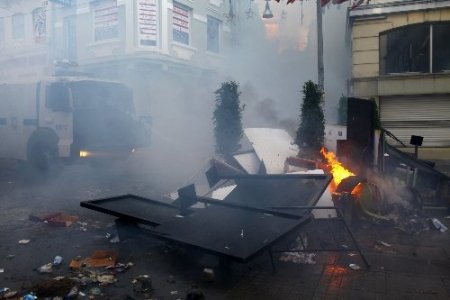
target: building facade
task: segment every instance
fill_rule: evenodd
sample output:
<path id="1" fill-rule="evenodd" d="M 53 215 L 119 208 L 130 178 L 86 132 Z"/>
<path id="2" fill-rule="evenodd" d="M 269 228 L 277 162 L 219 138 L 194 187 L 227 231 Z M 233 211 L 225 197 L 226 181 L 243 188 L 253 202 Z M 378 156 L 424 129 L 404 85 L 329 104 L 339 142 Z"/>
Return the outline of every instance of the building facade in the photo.
<path id="1" fill-rule="evenodd" d="M 55 0 L 42 1 L 28 0 L 1 0 L 0 8 L 0 80 L 11 80 L 43 75 L 52 73 L 57 66 L 85 72 L 99 77 L 124 81 L 136 88 L 139 99 L 140 89 L 144 95 L 149 93 L 145 88 L 157 78 L 183 76 L 187 75 L 193 78 L 209 78 L 219 70 L 224 62 L 231 40 L 231 28 L 227 18 L 230 12 L 229 1 L 219 0 Z M 179 79 L 174 80 L 179 83 Z"/>
<path id="2" fill-rule="evenodd" d="M 379 106 L 381 123 L 384 128 L 390 131 L 408 147 L 411 135 L 424 136 L 421 157 L 450 159 L 450 6 L 450 1 L 444 0 L 427 1 L 419 0 L 396 1 L 392 0 L 372 0 L 369 4 L 360 6 L 349 12 L 351 30 L 352 64 L 351 92 L 354 97 L 375 98 Z"/>

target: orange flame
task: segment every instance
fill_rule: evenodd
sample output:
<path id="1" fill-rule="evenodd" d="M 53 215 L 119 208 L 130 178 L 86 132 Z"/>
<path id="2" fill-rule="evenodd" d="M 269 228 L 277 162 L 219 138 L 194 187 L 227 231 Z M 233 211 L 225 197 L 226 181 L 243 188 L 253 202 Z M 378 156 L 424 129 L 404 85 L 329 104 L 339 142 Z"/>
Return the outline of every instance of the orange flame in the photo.
<path id="1" fill-rule="evenodd" d="M 348 177 L 356 175 L 344 167 L 341 162 L 338 161 L 336 155 L 332 152 L 327 152 L 323 146 L 320 151 L 321 153 L 327 161 L 328 167 L 330 167 L 330 170 L 333 176 L 333 182 L 336 187 L 337 187 L 342 180 Z"/>

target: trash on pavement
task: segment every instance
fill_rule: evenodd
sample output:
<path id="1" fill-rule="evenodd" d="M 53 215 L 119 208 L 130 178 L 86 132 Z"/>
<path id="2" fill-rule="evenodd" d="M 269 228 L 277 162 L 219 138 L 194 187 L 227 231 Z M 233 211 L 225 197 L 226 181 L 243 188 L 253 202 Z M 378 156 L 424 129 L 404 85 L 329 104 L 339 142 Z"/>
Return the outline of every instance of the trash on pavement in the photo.
<path id="1" fill-rule="evenodd" d="M 78 216 L 66 215 L 68 214 L 60 213 L 48 213 L 46 214 L 33 214 L 29 216 L 29 219 L 35 221 L 39 221 L 44 222 L 52 226 L 59 227 L 69 227 L 79 219 Z"/>
<path id="2" fill-rule="evenodd" d="M 27 244 L 31 241 L 28 239 L 21 239 L 23 240 L 19 240 L 18 243 L 21 244 Z"/>
<path id="3" fill-rule="evenodd" d="M 118 257 L 118 253 L 116 251 L 98 250 L 94 251 L 90 257 L 83 259 L 78 258 L 74 259 L 70 262 L 69 267 L 73 269 L 78 269 L 82 267 L 110 267 L 115 266 Z"/>
<path id="4" fill-rule="evenodd" d="M 55 256 L 53 263 L 54 266 L 57 266 L 61 264 L 63 260 L 64 259 L 60 256 Z"/>
<path id="5" fill-rule="evenodd" d="M 148 293 L 152 291 L 153 289 L 151 280 L 149 275 L 140 275 L 135 278 L 134 278 L 132 282 L 133 286 L 133 291 L 138 292 L 144 293 Z"/>
<path id="6" fill-rule="evenodd" d="M 51 263 L 47 263 L 49 264 L 46 264 L 36 269 L 40 273 L 51 273 L 53 271 L 52 268 L 53 264 Z"/>
<path id="7" fill-rule="evenodd" d="M 70 299 L 71 298 L 77 296 L 79 294 L 79 290 L 77 286 L 74 286 L 65 297 L 66 299 L 66 297 Z"/>
<path id="8" fill-rule="evenodd" d="M 0 299 L 8 299 L 16 296 L 18 292 L 17 291 L 13 291 L 6 287 L 2 287 L 4 288 L 0 288 Z"/>
<path id="9" fill-rule="evenodd" d="M 436 218 L 434 218 L 433 217 L 432 222 L 435 228 L 439 230 L 441 233 L 442 231 L 442 233 L 447 231 L 448 229 L 445 225 Z"/>
<path id="10" fill-rule="evenodd" d="M 0 273 L 4 273 L 4 269 L 2 268 L 0 268 Z"/>
<path id="11" fill-rule="evenodd" d="M 100 285 L 104 285 L 111 284 L 117 282 L 117 278 L 112 274 L 100 274 L 96 276 L 97 283 L 98 281 Z"/>
<path id="12" fill-rule="evenodd" d="M 108 241 L 111 243 L 119 243 L 120 241 L 120 239 L 118 235 L 115 236 Z"/>
<path id="13" fill-rule="evenodd" d="M 12 259 L 16 256 L 13 254 L 9 254 L 7 257 L 7 259 Z"/>
<path id="14" fill-rule="evenodd" d="M 22 300 L 33 300 L 37 299 L 37 295 L 36 297 L 35 295 L 30 293 L 31 294 L 27 294 L 23 296 Z"/>
<path id="15" fill-rule="evenodd" d="M 105 268 L 109 270 L 110 270 L 115 273 L 119 273 L 123 272 L 127 270 L 134 265 L 132 262 L 128 262 L 127 264 L 119 263 L 113 266 L 109 266 Z"/>
<path id="16" fill-rule="evenodd" d="M 203 271 L 203 280 L 206 281 L 210 282 L 214 280 L 214 270 L 210 268 L 204 268 Z"/>
<path id="17" fill-rule="evenodd" d="M 90 294 L 95 295 L 100 295 L 102 293 L 100 288 L 96 287 L 92 288 L 89 290 L 89 292 Z"/>
<path id="18" fill-rule="evenodd" d="M 174 290 L 176 291 L 171 291 L 170 294 L 173 295 L 177 295 L 178 293 L 178 291 Z"/>
<path id="19" fill-rule="evenodd" d="M 349 267 L 353 270 L 360 270 L 361 268 L 359 265 L 355 264 L 351 263 L 353 264 L 349 264 Z"/>
<path id="20" fill-rule="evenodd" d="M 382 245 L 387 247 L 391 247 L 392 245 L 383 241 L 382 242 L 381 240 L 377 242 Z"/>

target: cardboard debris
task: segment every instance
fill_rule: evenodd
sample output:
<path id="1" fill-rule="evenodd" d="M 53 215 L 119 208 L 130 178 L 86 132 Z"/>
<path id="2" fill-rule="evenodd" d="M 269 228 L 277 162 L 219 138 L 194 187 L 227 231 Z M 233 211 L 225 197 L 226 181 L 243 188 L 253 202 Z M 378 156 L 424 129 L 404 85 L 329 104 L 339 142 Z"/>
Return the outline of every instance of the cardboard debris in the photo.
<path id="1" fill-rule="evenodd" d="M 115 266 L 118 257 L 118 253 L 114 251 L 100 250 L 93 252 L 91 256 L 87 258 L 83 259 L 74 259 L 70 262 L 69 267 L 73 269 L 78 269 L 82 267 L 111 267 Z"/>
<path id="2" fill-rule="evenodd" d="M 80 219 L 76 216 L 69 215 L 62 213 L 48 213 L 46 214 L 31 214 L 29 217 L 30 220 L 36 221 L 45 222 L 52 226 L 59 227 L 66 227 L 70 226 L 74 223 Z"/>

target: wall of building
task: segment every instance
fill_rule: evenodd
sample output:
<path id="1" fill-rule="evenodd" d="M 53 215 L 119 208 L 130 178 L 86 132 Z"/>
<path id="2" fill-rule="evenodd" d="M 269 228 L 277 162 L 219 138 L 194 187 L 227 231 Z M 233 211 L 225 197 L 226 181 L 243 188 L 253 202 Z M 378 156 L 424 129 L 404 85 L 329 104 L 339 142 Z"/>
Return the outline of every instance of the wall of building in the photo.
<path id="1" fill-rule="evenodd" d="M 444 21 L 450 21 L 450 8 L 446 8 L 437 10 L 416 11 L 392 14 L 378 17 L 380 19 L 362 18 L 355 18 L 352 27 L 352 64 L 353 94 L 362 97 L 371 97 L 381 95 L 400 95 L 422 93 L 446 93 L 450 92 L 450 75 L 444 74 L 420 74 L 412 76 L 403 75 L 397 76 L 392 75 L 379 77 L 379 34 L 384 31 L 403 26 L 427 22 Z"/>
<path id="2" fill-rule="evenodd" d="M 47 4 L 46 1 L 25 1 L 19 0 L 17 1 L 0 1 L 0 80 L 12 80 L 36 76 L 43 73 L 47 67 L 51 57 L 49 53 L 49 30 L 45 23 L 46 28 L 39 32 L 35 30 L 33 19 L 33 11 L 38 8 L 45 8 Z M 23 15 L 23 27 L 22 25 L 23 36 L 18 37 L 14 35 L 13 21 L 14 15 Z M 51 17 L 47 16 L 47 25 Z"/>
<path id="3" fill-rule="evenodd" d="M 352 92 L 353 96 L 368 98 L 372 97 L 376 99 L 380 108 L 382 126 L 389 130 L 401 140 L 408 147 L 411 134 L 424 136 L 424 147 L 421 151 L 421 157 L 428 159 L 450 159 L 450 136 L 448 130 L 449 116 L 446 112 L 450 106 L 450 74 L 443 69 L 434 70 L 431 66 L 429 71 L 412 69 L 411 62 L 399 68 L 386 66 L 394 66 L 386 59 L 382 67 L 380 63 L 380 34 L 388 30 L 410 25 L 425 24 L 450 21 L 450 1 L 411 1 L 371 1 L 370 5 L 358 7 L 355 11 L 350 12 L 352 39 Z M 430 39 L 432 40 L 432 30 L 430 29 Z M 433 61 L 429 57 L 425 60 Z M 402 150 L 408 151 L 408 148 Z"/>

